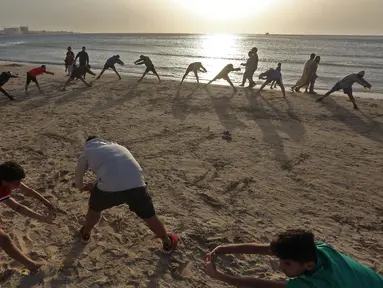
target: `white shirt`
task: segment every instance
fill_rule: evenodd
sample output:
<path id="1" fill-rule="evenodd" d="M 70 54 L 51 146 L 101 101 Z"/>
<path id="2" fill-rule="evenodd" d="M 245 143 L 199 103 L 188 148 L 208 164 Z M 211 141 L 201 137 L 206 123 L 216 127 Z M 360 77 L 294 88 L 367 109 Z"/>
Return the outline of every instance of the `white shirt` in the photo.
<path id="1" fill-rule="evenodd" d="M 116 192 L 146 186 L 143 175 L 142 169 L 128 149 L 116 143 L 111 142 L 98 138 L 96 138 L 86 143 L 83 151 L 78 161 L 75 174 L 75 182 L 78 189 L 84 188 L 83 177 L 89 168 L 97 177 L 97 187 L 101 190 L 107 192 Z"/>

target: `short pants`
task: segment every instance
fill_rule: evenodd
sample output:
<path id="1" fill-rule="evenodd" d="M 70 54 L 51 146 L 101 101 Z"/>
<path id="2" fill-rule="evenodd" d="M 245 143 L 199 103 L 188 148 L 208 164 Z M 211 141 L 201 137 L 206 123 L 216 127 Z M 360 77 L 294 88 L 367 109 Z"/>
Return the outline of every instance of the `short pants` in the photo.
<path id="1" fill-rule="evenodd" d="M 342 88 L 340 83 L 338 82 L 333 88 L 333 90 L 340 91 L 338 90 L 343 90 L 344 94 L 352 94 L 353 92 L 353 91 L 352 87 L 344 88 Z"/>
<path id="2" fill-rule="evenodd" d="M 114 64 L 110 65 L 112 64 L 105 63 L 104 68 L 102 69 L 108 70 L 109 68 L 114 69 L 115 69 L 115 68 Z"/>
<path id="3" fill-rule="evenodd" d="M 27 76 L 27 78 L 26 83 L 29 84 L 32 82 L 37 83 L 37 81 L 36 77 L 32 76 L 28 71 Z"/>
<path id="4" fill-rule="evenodd" d="M 89 201 L 89 209 L 99 212 L 123 204 L 127 204 L 132 212 L 134 212 L 139 218 L 144 219 L 152 218 L 156 213 L 152 201 L 152 199 L 147 190 L 147 186 L 122 191 L 114 192 L 106 192 L 99 189 L 96 184 L 93 189 Z"/>

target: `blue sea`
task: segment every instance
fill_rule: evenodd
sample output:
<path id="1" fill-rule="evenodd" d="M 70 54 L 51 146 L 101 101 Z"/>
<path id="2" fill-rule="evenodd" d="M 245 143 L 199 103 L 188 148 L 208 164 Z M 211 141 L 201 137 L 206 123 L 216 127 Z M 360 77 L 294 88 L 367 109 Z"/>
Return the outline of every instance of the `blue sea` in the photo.
<path id="1" fill-rule="evenodd" d="M 254 46 L 258 47 L 260 63 L 256 76 L 269 68 L 275 68 L 278 62 L 282 63 L 283 80 L 287 86 L 293 84 L 301 75 L 304 63 L 313 52 L 321 56 L 322 60 L 318 72 L 317 89 L 326 90 L 330 88 L 340 79 L 346 75 L 362 70 L 366 70 L 366 78 L 372 85 L 372 93 L 383 94 L 383 37 L 339 36 L 308 36 L 274 35 L 172 35 L 158 34 L 154 35 L 144 34 L 32 34 L 28 35 L 0 35 L 0 61 L 8 61 L 22 63 L 45 64 L 49 66 L 63 66 L 67 46 L 71 46 L 76 54 L 82 46 L 86 46 L 92 68 L 97 70 L 102 68 L 107 58 L 118 53 L 126 65 L 117 69 L 123 73 L 138 75 L 142 74 L 144 67 L 132 64 L 142 54 L 149 55 L 161 77 L 171 79 L 180 79 L 184 73 L 187 66 L 192 62 L 201 61 L 209 72 L 201 75 L 202 81 L 206 81 L 214 77 L 226 64 L 231 63 L 237 66 L 246 61 L 248 51 Z M 235 72 L 231 74 L 234 84 L 240 84 L 242 72 Z M 357 91 L 365 90 L 355 85 Z M 190 80 L 195 81 L 191 76 Z"/>

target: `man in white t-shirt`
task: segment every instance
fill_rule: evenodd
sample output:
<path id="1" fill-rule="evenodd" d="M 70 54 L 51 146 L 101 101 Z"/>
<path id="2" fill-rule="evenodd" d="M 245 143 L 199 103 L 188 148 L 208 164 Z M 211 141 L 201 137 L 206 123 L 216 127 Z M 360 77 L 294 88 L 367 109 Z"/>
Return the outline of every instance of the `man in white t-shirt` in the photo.
<path id="1" fill-rule="evenodd" d="M 88 191 L 91 193 L 89 203 L 89 208 L 86 217 L 86 224 L 80 229 L 82 243 L 89 243 L 92 229 L 98 222 L 101 216 L 101 211 L 123 204 L 127 204 L 134 213 L 145 222 L 152 232 L 162 239 L 164 252 L 169 253 L 173 251 L 176 247 L 179 239 L 174 233 L 167 232 L 164 226 L 156 215 L 153 205 L 151 197 L 148 192 L 141 167 L 134 158 L 128 149 L 118 144 L 104 140 L 95 136 L 90 136 L 87 140 L 78 162 L 75 175 L 75 181 L 76 187 L 82 191 Z M 97 179 L 95 183 L 84 184 L 83 177 L 89 168 L 96 175 Z"/>

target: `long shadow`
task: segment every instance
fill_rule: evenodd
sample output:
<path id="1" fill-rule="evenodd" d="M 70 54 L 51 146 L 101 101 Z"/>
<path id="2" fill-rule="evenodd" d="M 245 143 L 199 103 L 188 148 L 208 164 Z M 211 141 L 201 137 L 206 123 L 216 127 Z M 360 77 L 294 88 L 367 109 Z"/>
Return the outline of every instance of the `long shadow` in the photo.
<path id="1" fill-rule="evenodd" d="M 120 98 L 114 99 L 112 99 L 108 101 L 104 104 L 100 103 L 96 104 L 90 111 L 91 113 L 95 113 L 103 111 L 108 109 L 122 104 L 125 102 L 133 100 L 136 96 L 137 97 L 136 91 L 140 83 L 139 82 L 135 84 L 134 85 L 127 93 L 126 96 Z"/>
<path id="2" fill-rule="evenodd" d="M 383 128 L 381 123 L 376 121 L 372 119 L 363 112 L 362 111 L 358 111 L 354 113 L 340 105 L 332 98 L 328 97 L 322 101 L 318 104 L 322 105 L 335 116 L 336 119 L 340 121 L 354 131 L 360 135 L 371 140 L 379 143 L 383 143 Z M 368 122 L 363 120 L 360 116 L 356 115 L 359 113 L 367 118 Z M 310 96 L 316 101 L 317 97 L 313 95 Z"/>
<path id="3" fill-rule="evenodd" d="M 199 85 L 192 89 L 192 90 L 189 94 L 184 97 L 181 94 L 181 86 L 179 86 L 176 93 L 175 97 L 173 98 L 172 105 L 172 113 L 175 118 L 180 120 L 183 121 L 186 119 L 188 112 L 188 102 L 190 99 L 195 93 L 199 88 Z"/>
<path id="4" fill-rule="evenodd" d="M 161 253 L 160 257 L 158 261 L 154 272 L 152 276 L 149 277 L 149 281 L 145 287 L 146 288 L 154 288 L 158 287 L 158 281 L 163 278 L 165 274 L 169 271 L 172 263 L 172 259 L 170 255 L 165 255 Z M 176 277 L 172 271 L 169 272 L 171 272 L 173 277 Z"/>
<path id="5" fill-rule="evenodd" d="M 278 130 L 282 131 L 289 135 L 290 138 L 296 142 L 300 142 L 304 137 L 305 133 L 306 135 L 306 130 L 300 119 L 297 114 L 296 115 L 295 109 L 290 101 L 287 97 L 285 98 L 284 99 L 288 107 L 287 114 L 276 107 L 269 101 L 265 98 L 260 95 L 258 96 L 271 108 L 277 113 L 280 118 L 284 120 L 288 116 L 294 121 L 294 125 L 291 125 L 290 120 L 286 121 L 281 121 Z"/>
<path id="6" fill-rule="evenodd" d="M 268 115 L 261 101 L 257 99 L 260 94 L 250 90 L 245 89 L 245 95 L 249 103 L 250 108 L 253 120 L 257 123 L 263 134 L 263 141 L 271 145 L 273 153 L 274 159 L 281 164 L 281 168 L 285 169 L 286 164 L 290 162 L 285 152 L 284 148 L 284 144 L 282 139 L 279 135 L 277 130 L 280 128 L 274 125 L 270 119 L 270 115 Z"/>
<path id="7" fill-rule="evenodd" d="M 236 92 L 232 92 L 234 93 L 229 96 L 221 97 L 218 98 L 213 96 L 208 87 L 204 87 L 204 89 L 210 98 L 212 102 L 213 107 L 219 119 L 220 123 L 224 126 L 225 130 L 230 131 L 228 132 L 235 130 L 233 129 L 238 128 L 242 129 L 248 127 L 236 117 L 234 113 L 229 113 L 229 108 L 231 99 L 238 93 Z"/>
<path id="8" fill-rule="evenodd" d="M 71 248 L 63 262 L 64 266 L 55 268 L 53 266 L 48 273 L 41 271 L 35 274 L 26 276 L 21 280 L 19 288 L 23 288 L 32 287 L 39 284 L 43 283 L 45 278 L 55 278 L 50 281 L 50 287 L 67 287 L 69 279 L 66 275 L 71 273 L 71 271 L 74 267 L 74 263 L 82 254 L 86 246 L 81 244 L 79 240 L 75 240 L 72 244 Z M 47 288 L 47 285 L 43 286 Z"/>

